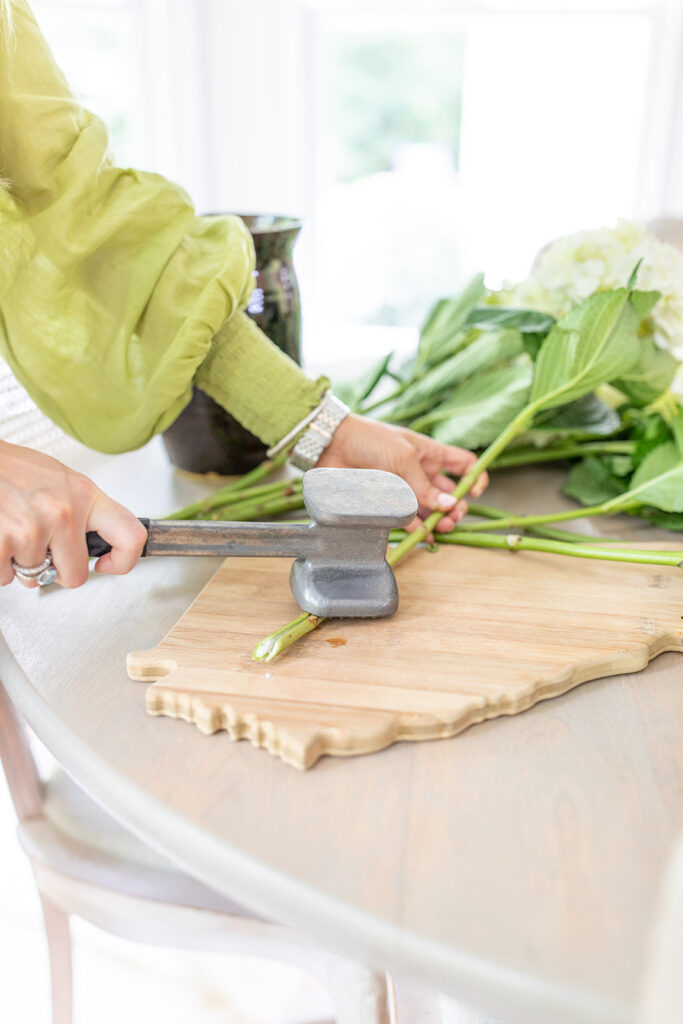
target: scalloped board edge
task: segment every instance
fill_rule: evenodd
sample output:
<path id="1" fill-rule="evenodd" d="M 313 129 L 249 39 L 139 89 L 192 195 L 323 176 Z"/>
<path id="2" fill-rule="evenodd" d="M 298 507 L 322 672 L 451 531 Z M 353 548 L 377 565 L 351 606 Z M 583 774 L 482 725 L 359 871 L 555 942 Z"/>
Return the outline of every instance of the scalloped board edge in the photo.
<path id="1" fill-rule="evenodd" d="M 674 570 L 557 558 L 529 553 L 513 554 L 459 548 L 417 553 L 400 569 L 401 609 L 392 619 L 329 621 L 269 666 L 251 661 L 251 650 L 262 637 L 297 613 L 287 586 L 287 561 L 278 559 L 228 559 L 157 648 L 128 655 L 130 678 L 154 683 L 148 689 L 145 703 L 150 714 L 184 719 L 207 735 L 223 730 L 234 740 L 246 739 L 300 769 L 310 768 L 322 755 L 348 756 L 378 751 L 400 740 L 449 738 L 477 723 L 502 715 L 513 715 L 589 680 L 643 669 L 658 653 L 683 650 L 683 578 Z"/>

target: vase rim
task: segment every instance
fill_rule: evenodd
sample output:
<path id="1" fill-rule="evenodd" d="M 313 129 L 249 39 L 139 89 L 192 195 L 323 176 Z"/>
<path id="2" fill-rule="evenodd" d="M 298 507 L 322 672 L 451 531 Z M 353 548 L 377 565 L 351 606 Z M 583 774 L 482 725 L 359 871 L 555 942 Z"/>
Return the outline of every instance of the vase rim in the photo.
<path id="1" fill-rule="evenodd" d="M 278 214 L 262 213 L 233 213 L 226 211 L 224 212 L 209 212 L 203 216 L 237 216 L 242 219 L 252 234 L 273 234 L 288 231 L 299 231 L 303 225 L 303 221 L 296 217 Z"/>

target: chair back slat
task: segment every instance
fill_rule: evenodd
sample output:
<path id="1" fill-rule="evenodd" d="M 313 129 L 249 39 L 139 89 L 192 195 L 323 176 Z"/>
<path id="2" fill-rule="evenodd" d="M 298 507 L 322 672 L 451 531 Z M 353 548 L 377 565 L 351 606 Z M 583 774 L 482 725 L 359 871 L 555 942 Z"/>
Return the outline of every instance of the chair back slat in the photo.
<path id="1" fill-rule="evenodd" d="M 7 781 L 10 793 L 18 818 L 22 821 L 41 816 L 43 803 L 42 786 L 37 766 L 33 757 L 25 730 L 4 687 L 0 681 L 0 757 Z"/>

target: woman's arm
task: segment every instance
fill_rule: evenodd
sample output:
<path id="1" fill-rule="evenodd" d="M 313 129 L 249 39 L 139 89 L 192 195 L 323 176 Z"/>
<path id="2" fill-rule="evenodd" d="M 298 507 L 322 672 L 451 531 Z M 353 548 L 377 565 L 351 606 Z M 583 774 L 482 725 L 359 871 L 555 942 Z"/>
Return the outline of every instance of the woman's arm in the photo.
<path id="1" fill-rule="evenodd" d="M 0 175 L 10 186 L 0 189 L 0 353 L 43 411 L 71 435 L 90 446 L 110 453 L 139 447 L 170 424 L 188 403 L 198 370 L 202 386 L 240 421 L 268 440 L 296 423 L 319 403 L 327 381 L 310 381 L 296 364 L 282 355 L 243 312 L 253 285 L 254 251 L 249 231 L 238 217 L 197 217 L 185 190 L 157 175 L 116 166 L 108 151 L 108 137 L 103 122 L 78 104 L 57 66 L 25 0 L 13 0 L 13 40 L 0 47 Z"/>
<path id="2" fill-rule="evenodd" d="M 270 444 L 278 441 L 318 405 L 328 381 L 312 381 L 265 337 L 243 311 L 253 284 L 254 252 L 249 232 L 238 217 L 197 218 L 185 191 L 157 175 L 116 167 L 109 155 L 107 133 L 101 121 L 80 107 L 56 65 L 25 0 L 14 0 L 14 36 L 11 44 L 0 48 L 0 177 L 10 180 L 10 189 L 0 188 L 0 352 L 41 409 L 72 436 L 101 451 L 119 452 L 140 446 L 176 419 L 197 383 L 254 433 Z M 407 431 L 394 430 L 356 417 L 343 424 L 320 464 L 372 466 L 395 470 L 412 483 L 423 511 L 446 501 L 450 485 L 441 470 L 458 472 L 464 454 Z M 451 525 L 455 513 L 442 521 L 445 529 Z"/>

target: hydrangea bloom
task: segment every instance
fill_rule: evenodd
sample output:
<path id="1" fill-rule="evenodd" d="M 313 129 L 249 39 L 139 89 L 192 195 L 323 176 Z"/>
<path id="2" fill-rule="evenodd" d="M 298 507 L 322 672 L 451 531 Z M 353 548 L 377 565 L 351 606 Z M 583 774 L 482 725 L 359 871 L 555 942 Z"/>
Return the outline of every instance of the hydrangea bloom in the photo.
<path id="1" fill-rule="evenodd" d="M 625 285 L 638 261 L 642 259 L 637 282 L 638 287 L 645 290 L 655 289 L 661 292 L 661 298 L 650 314 L 655 344 L 669 351 L 683 365 L 683 253 L 674 246 L 658 239 L 639 224 L 621 219 L 615 228 L 603 228 L 578 233 L 561 238 L 547 246 L 539 255 L 528 279 L 516 285 L 506 285 L 496 297 L 501 304 L 538 309 L 560 317 L 575 304 L 597 291 Z M 675 391 L 683 396 L 683 366 L 677 377 Z"/>

